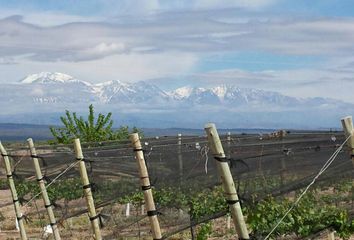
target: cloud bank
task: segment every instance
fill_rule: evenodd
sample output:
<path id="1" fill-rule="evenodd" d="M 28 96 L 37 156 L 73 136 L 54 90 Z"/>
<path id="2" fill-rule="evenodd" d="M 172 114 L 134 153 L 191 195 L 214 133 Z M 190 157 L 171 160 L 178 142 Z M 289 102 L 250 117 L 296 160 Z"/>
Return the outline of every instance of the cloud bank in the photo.
<path id="1" fill-rule="evenodd" d="M 242 0 L 204 1 L 143 1 L 118 1 L 110 1 L 88 1 L 87 8 L 80 10 L 79 4 L 70 7 L 64 3 L 59 4 L 63 10 L 56 11 L 48 6 L 41 6 L 42 11 L 38 10 L 39 5 L 34 4 L 30 10 L 20 7 L 15 11 L 12 5 L 0 10 L 0 59 L 0 83 L 16 81 L 28 74 L 43 71 L 60 71 L 94 82 L 117 79 L 133 82 L 140 80 L 152 79 L 162 85 L 184 85 L 187 81 L 190 85 L 230 83 L 238 84 L 242 87 L 254 87 L 277 91 L 299 97 L 315 95 L 332 97 L 354 102 L 350 89 L 354 88 L 353 66 L 354 17 L 338 18 L 322 16 L 307 16 L 285 13 L 276 15 L 271 9 L 282 1 L 268 0 L 246 1 Z M 268 58 L 247 63 L 262 68 L 257 70 L 249 69 L 243 66 L 248 60 L 242 57 L 252 53 L 268 54 Z M 299 63 L 276 60 L 274 56 L 284 56 L 288 59 L 299 59 Z M 319 59 L 308 64 L 301 61 L 308 57 Z M 230 61 L 225 58 L 226 54 L 236 56 Z M 208 66 L 201 64 L 206 58 L 209 62 Z M 212 69 L 216 65 L 222 65 L 219 70 Z M 272 67 L 278 65 L 277 70 Z M 214 58 L 215 54 L 221 57 Z"/>

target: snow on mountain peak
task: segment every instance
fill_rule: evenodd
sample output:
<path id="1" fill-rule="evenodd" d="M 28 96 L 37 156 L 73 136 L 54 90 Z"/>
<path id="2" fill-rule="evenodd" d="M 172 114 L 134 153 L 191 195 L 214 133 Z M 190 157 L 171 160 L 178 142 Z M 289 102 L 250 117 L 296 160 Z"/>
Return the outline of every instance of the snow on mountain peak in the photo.
<path id="1" fill-rule="evenodd" d="M 188 98 L 192 93 L 194 89 L 194 88 L 186 86 L 184 87 L 183 87 L 176 89 L 175 90 L 171 92 L 173 96 L 177 98 L 177 99 L 181 99 Z"/>
<path id="2" fill-rule="evenodd" d="M 96 87 L 105 87 L 115 85 L 119 85 L 126 86 L 129 84 L 125 83 L 124 83 L 118 80 L 111 80 L 109 81 L 108 81 L 100 83 L 95 84 Z"/>
<path id="3" fill-rule="evenodd" d="M 16 84 L 6 87 L 13 90 L 4 92 L 14 92 L 18 95 L 4 95 L 6 99 L 10 99 L 12 101 L 33 102 L 37 104 L 48 104 L 55 103 L 58 107 L 60 103 L 64 106 L 73 103 L 91 103 L 110 104 L 111 107 L 116 106 L 130 106 L 134 104 L 148 106 L 155 109 L 161 108 L 178 108 L 194 107 L 197 109 L 204 109 L 204 106 L 226 107 L 240 111 L 262 111 L 266 109 L 273 111 L 277 111 L 293 109 L 313 109 L 329 109 L 338 106 L 344 106 L 345 104 L 335 100 L 330 100 L 321 98 L 303 99 L 287 96 L 277 92 L 262 90 L 251 88 L 240 88 L 235 85 L 228 84 L 209 86 L 196 86 L 190 85 L 167 91 L 159 88 L 161 87 L 148 81 L 132 82 L 133 83 L 122 82 L 117 80 L 91 84 L 77 79 L 69 75 L 56 72 L 43 72 L 30 75 L 23 79 L 20 84 Z"/>
<path id="4" fill-rule="evenodd" d="M 182 97 L 188 97 L 190 94 L 191 96 L 191 94 L 193 90 L 193 88 L 189 87 L 182 87 L 175 90 L 177 91 L 174 91 Z"/>
<path id="5" fill-rule="evenodd" d="M 55 72 L 40 72 L 42 73 L 33 74 L 29 75 L 21 81 L 21 83 L 26 84 L 38 83 L 42 84 L 51 83 L 82 83 L 86 85 L 90 85 L 91 84 L 77 79 L 69 75 L 63 73 Z"/>
<path id="6" fill-rule="evenodd" d="M 212 92 L 221 99 L 225 99 L 224 98 L 228 90 L 228 87 L 225 85 L 220 85 L 222 86 L 218 86 L 211 89 Z"/>

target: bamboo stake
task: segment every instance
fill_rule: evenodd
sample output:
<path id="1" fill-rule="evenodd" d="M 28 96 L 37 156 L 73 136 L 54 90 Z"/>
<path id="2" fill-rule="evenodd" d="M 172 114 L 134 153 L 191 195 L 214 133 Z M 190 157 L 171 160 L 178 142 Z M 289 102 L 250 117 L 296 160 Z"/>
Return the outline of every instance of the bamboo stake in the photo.
<path id="1" fill-rule="evenodd" d="M 229 205 L 230 210 L 237 233 L 240 239 L 249 239 L 249 236 L 246 224 L 244 218 L 239 200 L 231 173 L 221 142 L 218 133 L 216 129 L 215 124 L 211 123 L 207 123 L 205 127 L 210 148 L 213 155 L 216 160 L 217 168 L 221 178 L 227 202 Z"/>
<path id="2" fill-rule="evenodd" d="M 139 170 L 140 179 L 141 187 L 143 191 L 147 213 L 150 222 L 152 234 L 154 240 L 162 239 L 162 237 L 159 222 L 157 217 L 157 213 L 152 193 L 150 182 L 146 165 L 144 157 L 143 151 L 139 137 L 140 136 L 136 133 L 130 135 L 130 139 L 133 146 Z"/>
<path id="3" fill-rule="evenodd" d="M 141 206 L 141 215 L 144 215 L 145 213 L 145 206 L 143 203 Z"/>
<path id="4" fill-rule="evenodd" d="M 28 239 L 26 233 L 23 220 L 23 215 L 20 208 L 19 201 L 15 185 L 12 174 L 11 165 L 10 160 L 6 151 L 1 142 L 0 143 L 0 148 L 1 156 L 3 157 L 5 166 L 6 173 L 13 201 L 16 215 L 16 219 L 17 219 L 20 231 L 21 238 L 22 240 L 26 240 Z"/>
<path id="5" fill-rule="evenodd" d="M 179 169 L 179 173 L 180 181 L 184 180 L 183 179 L 183 162 L 182 155 L 181 151 L 182 151 L 181 147 L 182 143 L 182 134 L 178 134 L 178 153 Z"/>
<path id="6" fill-rule="evenodd" d="M 128 217 L 130 216 L 130 204 L 129 201 L 126 205 L 125 212 L 125 216 Z"/>
<path id="7" fill-rule="evenodd" d="M 226 226 L 227 230 L 230 230 L 231 226 L 231 217 L 228 213 L 227 218 Z"/>
<path id="8" fill-rule="evenodd" d="M 61 238 L 59 232 L 59 231 L 56 220 L 54 214 L 51 202 L 50 201 L 42 174 L 37 155 L 35 147 L 32 139 L 31 138 L 27 139 L 27 140 L 34 166 L 36 174 L 36 176 L 39 186 L 43 200 L 45 208 L 46 208 L 50 223 L 50 225 L 53 231 L 54 239 L 56 240 L 60 240 Z"/>
<path id="9" fill-rule="evenodd" d="M 227 147 L 228 151 L 228 157 L 231 158 L 231 132 L 227 132 L 227 143 L 228 149 Z"/>
<path id="10" fill-rule="evenodd" d="M 79 166 L 80 174 L 82 182 L 88 210 L 89 216 L 89 218 L 94 234 L 96 240 L 102 240 L 101 231 L 100 232 L 99 221 L 99 215 L 97 214 L 96 213 L 91 187 L 87 173 L 84 156 L 83 155 L 80 142 L 80 138 L 79 140 L 78 138 L 74 140 L 74 146 L 76 158 L 79 162 Z"/>
<path id="11" fill-rule="evenodd" d="M 286 162 L 285 164 L 286 160 L 285 154 L 283 151 L 283 154 L 281 158 L 281 165 L 280 174 L 281 180 L 280 178 L 281 182 L 281 186 L 284 186 L 285 179 L 286 169 Z M 284 150 L 284 148 L 283 137 L 281 137 L 282 146 L 281 144 L 282 150 Z"/>

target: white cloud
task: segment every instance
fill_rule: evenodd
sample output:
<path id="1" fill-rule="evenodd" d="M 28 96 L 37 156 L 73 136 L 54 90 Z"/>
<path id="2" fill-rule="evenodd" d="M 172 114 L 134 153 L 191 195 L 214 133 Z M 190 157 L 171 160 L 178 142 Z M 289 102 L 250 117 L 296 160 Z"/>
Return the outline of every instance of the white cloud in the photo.
<path id="1" fill-rule="evenodd" d="M 44 96 L 44 94 L 45 94 L 43 89 L 39 87 L 37 87 L 31 90 L 33 91 L 29 94 L 32 96 Z"/>
<path id="2" fill-rule="evenodd" d="M 354 101 L 349 92 L 352 87 L 354 74 L 351 69 L 354 61 L 352 54 L 354 50 L 354 19 L 349 18 L 295 19 L 283 17 L 273 17 L 263 14 L 246 16 L 242 11 L 235 17 L 235 9 L 222 9 L 217 6 L 223 6 L 251 8 L 266 7 L 274 1 L 260 1 L 251 2 L 245 1 L 211 1 L 187 3 L 181 4 L 178 9 L 195 4 L 193 11 L 167 11 L 162 2 L 154 1 L 138 6 L 137 12 L 155 12 L 147 16 L 134 16 L 106 21 L 97 21 L 97 19 L 48 13 L 37 15 L 25 14 L 24 18 L 16 17 L 0 20 L 0 81 L 17 80 L 28 74 L 43 71 L 56 71 L 68 73 L 84 80 L 95 81 L 118 79 L 125 81 L 134 81 L 152 78 L 187 76 L 193 71 L 199 59 L 208 54 L 246 51 L 261 52 L 269 54 L 282 54 L 288 57 L 301 55 L 310 56 L 320 56 L 324 59 L 331 59 L 333 64 L 319 66 L 315 69 L 298 69 L 277 71 L 252 72 L 241 70 L 198 74 L 190 77 L 190 81 L 202 81 L 210 83 L 234 83 L 246 87 L 253 87 L 280 91 L 286 94 L 305 96 L 315 95 L 324 96 L 337 96 L 342 99 Z M 133 2 L 125 1 L 121 10 L 129 13 L 134 6 Z M 343 87 L 346 94 L 340 93 Z M 45 28 L 42 23 L 49 23 Z M 62 25 L 52 26 L 58 23 Z"/>
<path id="3" fill-rule="evenodd" d="M 84 16 L 74 15 L 62 12 L 56 11 L 42 11 L 40 12 L 31 10 L 17 9 L 8 9 L 0 8 L 0 18 L 5 18 L 13 16 L 21 16 L 21 18 L 24 22 L 37 25 L 39 26 L 46 27 L 61 25 L 70 23 L 75 22 L 84 22 L 103 21 L 107 18 L 99 16 Z"/>
<path id="4" fill-rule="evenodd" d="M 91 47 L 87 48 L 89 49 L 84 49 L 75 53 L 68 58 L 66 59 L 68 60 L 73 59 L 77 61 L 77 60 L 84 59 L 84 60 L 95 59 L 121 53 L 125 50 L 125 46 L 124 43 L 107 43 L 103 42 Z"/>
<path id="5" fill-rule="evenodd" d="M 79 79 L 94 82 L 100 82 L 110 80 L 119 80 L 129 82 L 144 80 L 151 78 L 176 76 L 177 75 L 188 72 L 196 65 L 198 59 L 193 53 L 167 52 L 156 52 L 147 54 L 129 53 L 125 53 L 109 56 L 103 59 L 99 59 L 86 61 L 66 62 L 67 61 L 45 62 L 31 61 L 27 59 L 22 59 L 17 65 L 12 67 L 0 65 L 0 82 L 8 82 L 9 79 L 18 80 L 29 74 L 45 71 L 58 72 L 66 73 Z"/>
<path id="6" fill-rule="evenodd" d="M 1 58 L 0 56 L 0 65 L 3 65 L 16 64 L 16 62 L 14 58 L 12 57 L 3 57 Z"/>
<path id="7" fill-rule="evenodd" d="M 129 52 L 147 47 L 153 51 L 175 51 L 199 53 L 203 52 L 242 51 L 266 51 L 272 53 L 295 55 L 340 55 L 349 56 L 354 50 L 354 19 L 299 20 L 267 21 L 258 21 L 250 20 L 244 23 L 229 23 L 219 22 L 214 20 L 220 14 L 225 11 L 226 17 L 231 13 L 226 10 L 215 11 L 217 12 L 182 13 L 157 14 L 154 19 L 148 18 L 141 22 L 131 23 L 108 23 L 100 22 L 67 24 L 53 27 L 41 27 L 22 22 L 20 17 L 0 20 L 0 57 L 8 57 L 26 54 L 32 54 L 32 59 L 39 61 L 56 61 L 60 60 L 75 61 L 85 61 L 91 59 L 97 59 L 123 52 Z"/>
<path id="8" fill-rule="evenodd" d="M 103 42 L 97 45 L 92 49 L 94 53 L 105 53 L 115 51 L 120 51 L 124 50 L 124 44 L 120 43 L 118 44 L 114 43 L 110 43 L 108 44 Z"/>
<path id="9" fill-rule="evenodd" d="M 347 64 L 354 63 L 354 58 L 349 58 L 336 62 L 330 61 L 323 65 L 313 68 L 303 68 L 287 70 L 257 71 L 247 71 L 239 69 L 233 69 L 209 72 L 189 76 L 193 81 L 194 85 L 205 86 L 213 86 L 221 84 L 229 84 L 247 88 L 255 88 L 280 92 L 286 95 L 297 97 L 325 97 L 339 99 L 345 101 L 354 103 L 354 97 L 352 93 L 354 86 L 354 69 Z"/>

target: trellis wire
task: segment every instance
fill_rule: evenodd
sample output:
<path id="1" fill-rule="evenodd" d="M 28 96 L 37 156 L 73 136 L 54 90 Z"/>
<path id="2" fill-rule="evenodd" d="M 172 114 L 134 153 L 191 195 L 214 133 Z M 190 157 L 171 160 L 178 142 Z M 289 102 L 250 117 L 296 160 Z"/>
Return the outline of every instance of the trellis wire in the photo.
<path id="1" fill-rule="evenodd" d="M 286 212 L 280 219 L 277 223 L 269 233 L 264 239 L 265 240 L 267 240 L 271 235 L 277 228 L 282 222 L 285 218 L 296 206 L 302 198 L 307 192 L 311 186 L 312 186 L 322 173 L 324 173 L 336 158 L 343 147 L 346 143 L 352 136 L 352 134 L 346 138 L 346 139 L 340 146 L 330 157 L 323 166 L 318 173 L 306 187 L 298 197 L 296 200 Z"/>
<path id="2" fill-rule="evenodd" d="M 315 147 L 320 146 L 320 150 L 325 152 L 321 156 L 331 149 L 338 146 L 331 143 L 327 137 L 319 138 L 315 136 L 309 136 L 311 139 L 301 139 L 300 133 L 298 137 L 286 139 L 282 142 L 277 139 L 265 139 L 260 140 L 258 135 L 243 139 L 231 141 L 230 147 L 233 151 L 232 155 L 244 160 L 249 164 L 254 164 L 260 158 L 265 158 L 264 161 L 274 161 L 276 157 L 284 155 L 283 149 L 280 144 L 285 144 L 287 148 L 291 148 L 292 153 L 297 157 L 310 153 L 317 154 Z M 98 166 L 101 173 L 108 167 L 127 173 L 133 170 L 128 168 L 125 170 L 119 168 L 129 161 L 128 159 L 134 157 L 130 147 L 120 147 L 117 145 L 94 147 L 89 147 L 85 148 L 85 153 L 90 154 L 86 159 L 96 161 L 92 163 L 95 167 L 94 172 Z M 185 169 L 191 172 L 185 171 L 183 177 L 185 182 L 186 181 L 205 176 L 206 170 L 208 174 L 214 174 L 212 171 L 209 173 L 212 163 L 205 164 L 205 160 L 208 155 L 202 155 L 203 151 L 195 149 L 195 142 L 198 142 L 202 149 L 206 144 L 205 137 L 201 137 L 190 137 L 190 139 L 183 141 L 181 153 L 186 156 L 182 157 L 186 164 Z M 148 162 L 153 172 L 161 166 L 173 169 L 172 163 L 174 158 L 170 158 L 172 153 L 176 151 L 177 142 L 175 137 L 170 139 L 150 140 L 145 148 L 149 157 Z M 232 170 L 240 173 L 240 181 L 247 181 L 255 176 L 253 172 L 247 173 L 244 167 L 238 165 Z M 61 159 L 55 154 L 65 154 L 70 155 L 74 152 L 61 149 L 64 151 L 53 151 L 41 157 L 45 158 L 50 157 L 54 159 Z M 319 161 L 303 161 L 306 159 L 301 159 L 301 164 L 309 164 L 310 169 L 314 169 L 319 165 Z M 268 171 L 269 176 L 276 176 L 280 173 L 275 168 L 270 168 L 265 165 L 263 171 Z M 295 183 L 308 181 L 308 173 L 306 178 L 302 179 L 301 175 L 293 181 Z M 163 183 L 169 187 L 169 183 L 165 184 L 163 176 L 156 176 L 160 178 L 156 186 L 157 187 Z M 215 186 L 216 182 L 204 183 L 205 188 Z M 288 185 L 284 186 L 290 186 L 287 191 L 292 191 L 299 188 Z M 293 155 L 285 155 L 291 164 Z M 118 196 L 109 196 L 114 200 L 109 204 L 112 204 Z M 55 168 L 63 165 L 59 160 Z M 270 187 L 268 192 L 272 192 L 275 188 Z M 100 167 L 103 162 L 108 162 L 105 166 Z M 340 165 L 335 165 L 340 171 L 342 164 Z M 297 187 L 302 188 L 305 187 L 302 183 Z M 48 169 L 54 169 L 51 164 Z M 106 172 L 107 177 L 112 173 Z M 62 171 L 69 171 L 68 167 Z M 222 138 L 222 142 L 227 141 Z M 306 144 L 306 146 L 301 146 L 301 144 Z M 257 170 L 253 167 L 252 171 Z M 26 155 L 20 157 L 29 157 Z M 40 193 L 34 197 L 35 199 Z M 146 139 L 141 140 L 146 142 Z M 340 150 L 338 150 L 337 156 Z"/>

